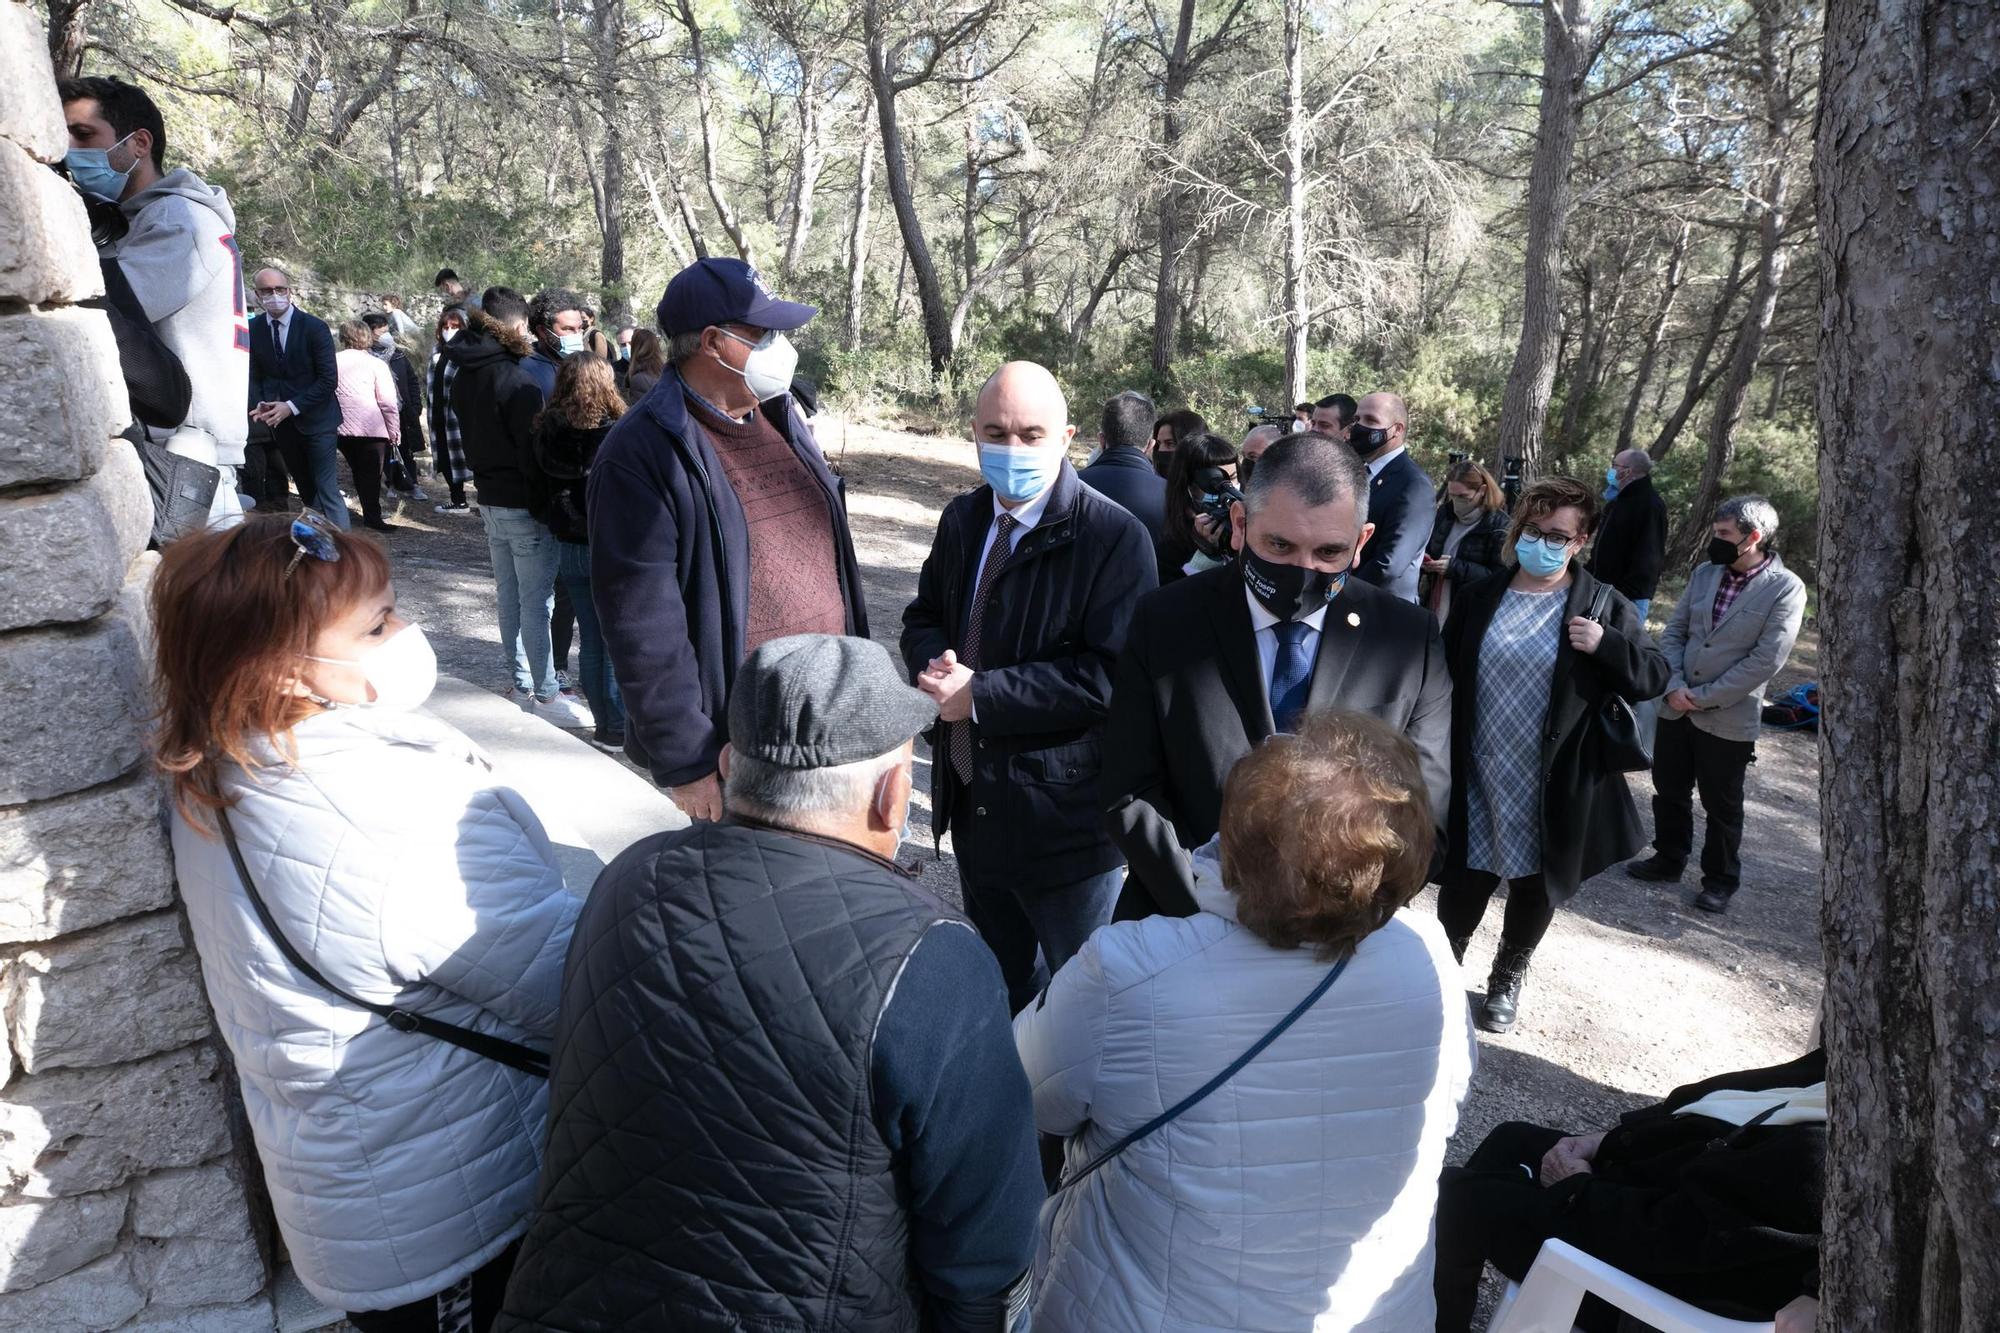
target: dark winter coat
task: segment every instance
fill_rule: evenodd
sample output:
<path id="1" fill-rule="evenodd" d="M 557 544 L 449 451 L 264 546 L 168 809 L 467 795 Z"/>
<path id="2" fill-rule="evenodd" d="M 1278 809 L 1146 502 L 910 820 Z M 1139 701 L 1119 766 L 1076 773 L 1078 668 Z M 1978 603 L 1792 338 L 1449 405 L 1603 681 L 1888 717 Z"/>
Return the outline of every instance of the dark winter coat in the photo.
<path id="1" fill-rule="evenodd" d="M 521 367 L 526 346 L 514 332 L 491 323 L 474 313 L 471 325 L 443 350 L 442 355 L 458 367 L 451 385 L 451 407 L 458 421 L 463 450 L 482 505 L 526 510 L 540 520 L 547 512 L 549 486 L 534 458 L 533 425 L 543 406 L 543 393 Z"/>
<path id="2" fill-rule="evenodd" d="M 628 849 L 602 873 L 578 919 L 566 965 L 550 1087 L 549 1132 L 535 1210 L 509 1285 L 499 1333 L 763 1330 L 940 1333 L 1001 1328 L 1006 1297 L 1027 1269 L 1041 1187 L 1028 1086 L 1013 1045 L 998 966 L 966 922 L 889 863 L 847 844 L 733 820 L 653 836 Z"/>
<path id="3" fill-rule="evenodd" d="M 1166 482 L 1147 455 L 1137 448 L 1119 447 L 1105 450 L 1095 461 L 1079 471 L 1079 476 L 1085 484 L 1121 506 L 1140 520 L 1155 544 L 1164 538 L 1165 525 Z"/>
<path id="4" fill-rule="evenodd" d="M 743 508 L 706 433 L 688 412 L 684 384 L 670 367 L 660 384 L 614 426 L 591 467 L 587 490 L 592 593 L 628 715 L 626 752 L 663 786 L 679 786 L 713 774 L 726 736 L 726 700 L 745 652 L 750 572 L 749 530 Z M 847 609 L 847 634 L 865 638 L 869 631 L 863 588 L 848 523 L 843 483 L 829 471 L 807 423 L 787 397 L 764 403 L 761 410 L 787 439 L 821 488 L 838 558 L 837 577 Z"/>
<path id="5" fill-rule="evenodd" d="M 1594 577 L 1609 583 L 1631 601 L 1652 599 L 1663 567 L 1667 528 L 1666 508 L 1649 475 L 1624 486 L 1604 511 L 1589 568 Z"/>
<path id="6" fill-rule="evenodd" d="M 399 431 L 401 444 L 414 452 L 423 448 L 423 431 L 422 422 L 424 399 L 421 383 L 406 353 L 398 346 L 387 359 L 399 398 Z"/>
<path id="7" fill-rule="evenodd" d="M 1155 587 L 1152 545 L 1140 521 L 1084 484 L 1065 461 L 1039 523 L 1025 533 L 993 587 L 982 626 L 981 658 L 974 684 L 973 826 L 952 827 L 961 782 L 942 750 L 943 727 L 933 733 L 932 806 L 937 833 L 951 829 L 963 874 L 979 883 L 1063 885 L 1117 867 L 1123 859 L 1108 837 L 1101 818 L 1102 731 L 1110 704 L 1112 674 L 1137 602 Z M 904 613 L 901 650 L 913 680 L 947 650 L 961 650 L 980 557 L 995 517 L 993 489 L 983 485 L 948 504 L 919 577 L 917 594 Z"/>
<path id="8" fill-rule="evenodd" d="M 554 411 L 545 412 L 536 425 L 534 448 L 539 467 L 549 480 L 551 494 L 546 522 L 559 541 L 575 544 L 588 544 L 587 507 L 587 477 L 591 465 L 614 423 L 608 421 L 591 428 L 574 427 Z"/>
<path id="9" fill-rule="evenodd" d="M 1485 512 L 1461 541 L 1444 576 L 1450 581 L 1452 596 L 1457 597 L 1465 587 L 1489 577 L 1504 565 L 1502 554 L 1511 519 L 1503 509 Z M 1454 512 L 1448 500 L 1438 507 L 1425 553 L 1428 558 L 1440 558 L 1446 541 L 1456 523 Z M 1432 575 L 1423 577 L 1419 600 L 1422 604 L 1429 605 L 1435 581 Z"/>
<path id="10" fill-rule="evenodd" d="M 1561 635 L 1541 745 L 1542 799 L 1542 872 L 1550 899 L 1560 904 L 1573 896 L 1583 881 L 1636 853 L 1644 843 L 1637 812 L 1624 776 L 1603 764 L 1594 718 L 1611 695 L 1634 703 L 1659 696 L 1669 677 L 1667 660 L 1644 630 L 1629 600 L 1614 594 L 1603 617 L 1604 636 L 1595 654 L 1577 655 L 1568 644 L 1567 622 L 1588 613 L 1599 582 L 1572 564 L 1573 579 L 1557 632 Z M 1455 594 L 1444 630 L 1445 651 L 1454 688 L 1451 739 L 1451 788 L 1445 867 L 1447 876 L 1465 873 L 1468 792 L 1473 766 L 1471 746 L 1476 727 L 1479 660 L 1484 637 L 1515 570 L 1508 568 Z"/>

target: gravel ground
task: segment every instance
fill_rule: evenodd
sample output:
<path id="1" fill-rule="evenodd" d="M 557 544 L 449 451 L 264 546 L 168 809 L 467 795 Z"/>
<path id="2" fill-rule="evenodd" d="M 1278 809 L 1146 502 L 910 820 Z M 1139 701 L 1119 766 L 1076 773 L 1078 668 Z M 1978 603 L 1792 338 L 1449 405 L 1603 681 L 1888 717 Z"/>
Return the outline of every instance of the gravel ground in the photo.
<path id="1" fill-rule="evenodd" d="M 1462 1160 L 1494 1124 L 1518 1118 L 1585 1131 L 1680 1084 L 1717 1072 L 1786 1060 L 1805 1049 L 1822 986 L 1818 932 L 1818 772 L 1816 740 L 1811 734 L 1768 733 L 1749 779 L 1743 888 L 1726 917 L 1712 917 L 1690 907 L 1694 886 L 1645 885 L 1614 870 L 1590 882 L 1555 922 L 1527 982 L 1519 1025 L 1504 1038 L 1481 1034 L 1480 1065 L 1452 1147 L 1452 1160 Z M 817 432 L 827 455 L 848 479 L 852 519 L 876 638 L 892 645 L 943 502 L 979 481 L 969 443 L 821 418 Z M 442 669 L 499 692 L 510 683 L 499 652 L 482 526 L 476 517 L 437 515 L 426 502 L 390 516 L 400 527 L 387 537 L 403 605 L 436 643 Z M 926 806 L 916 811 L 911 850 L 922 848 L 925 882 L 952 902 L 959 897 L 949 846 L 933 861 Z M 1497 900 L 1467 957 L 1466 988 L 1478 992 L 1497 939 L 1500 912 Z M 1809 634 L 1783 681 L 1812 677 L 1816 642 Z M 1651 787 L 1645 775 L 1633 775 L 1634 794 L 1647 821 Z M 928 788 L 928 757 L 920 754 L 919 792 Z M 1668 608 L 1655 606 L 1655 629 Z M 1428 890 L 1417 907 L 1434 907 Z"/>

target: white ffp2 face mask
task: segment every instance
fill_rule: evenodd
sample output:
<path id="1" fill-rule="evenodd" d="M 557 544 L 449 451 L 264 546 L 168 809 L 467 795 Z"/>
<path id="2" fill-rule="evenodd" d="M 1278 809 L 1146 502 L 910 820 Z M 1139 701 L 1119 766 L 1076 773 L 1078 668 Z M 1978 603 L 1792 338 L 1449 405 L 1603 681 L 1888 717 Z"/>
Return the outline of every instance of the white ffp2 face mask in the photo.
<path id="1" fill-rule="evenodd" d="M 747 386 L 760 402 L 771 400 L 788 392 L 798 364 L 798 353 L 783 333 L 767 334 L 768 340 L 751 340 L 724 328 L 724 335 L 752 348 L 743 368 L 736 372 L 743 376 Z M 737 370 L 723 361 L 724 367 Z"/>
<path id="2" fill-rule="evenodd" d="M 306 655 L 306 660 L 358 667 L 377 697 L 364 704 L 351 705 L 397 711 L 411 711 L 425 703 L 434 690 L 438 673 L 435 653 L 422 629 L 415 625 L 407 625 L 382 644 L 355 659 L 336 659 Z"/>

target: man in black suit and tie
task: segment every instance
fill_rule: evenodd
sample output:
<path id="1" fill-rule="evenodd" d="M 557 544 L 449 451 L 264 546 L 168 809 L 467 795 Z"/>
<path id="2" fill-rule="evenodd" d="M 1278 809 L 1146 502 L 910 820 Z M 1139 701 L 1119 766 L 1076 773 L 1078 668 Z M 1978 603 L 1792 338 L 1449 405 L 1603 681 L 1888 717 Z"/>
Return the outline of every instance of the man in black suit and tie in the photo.
<path id="1" fill-rule="evenodd" d="M 1285 437 L 1265 451 L 1231 516 L 1236 561 L 1170 585 L 1141 599 L 1118 666 L 1105 738 L 1104 791 L 1110 829 L 1131 868 L 1117 916 L 1190 915 L 1196 910 L 1188 850 L 1204 845 L 1217 832 L 1223 783 L 1236 761 L 1273 732 L 1293 730 L 1303 714 L 1348 710 L 1371 714 L 1402 730 L 1418 749 L 1435 816 L 1442 817 L 1448 794 L 1451 690 L 1439 631 L 1430 613 L 1354 578 L 1372 542 L 1366 472 L 1358 456 L 1339 442 L 1311 433 Z"/>
<path id="2" fill-rule="evenodd" d="M 278 268 L 264 268 L 255 275 L 255 293 L 263 312 L 249 320 L 251 363 L 249 386 L 250 419 L 271 428 L 286 466 L 299 486 L 302 501 L 341 529 L 349 527 L 349 514 L 338 487 L 336 439 L 341 414 L 335 395 L 337 376 L 333 338 L 327 323 L 295 306 L 288 275 Z"/>
<path id="3" fill-rule="evenodd" d="M 1369 512 L 1374 521 L 1374 535 L 1354 573 L 1357 578 L 1414 604 L 1417 600 L 1421 567 L 1433 522 L 1436 498 L 1429 478 L 1406 452 L 1407 410 L 1399 395 L 1376 391 L 1360 400 L 1356 417 L 1347 434 L 1348 442 L 1365 463 L 1370 480 Z"/>

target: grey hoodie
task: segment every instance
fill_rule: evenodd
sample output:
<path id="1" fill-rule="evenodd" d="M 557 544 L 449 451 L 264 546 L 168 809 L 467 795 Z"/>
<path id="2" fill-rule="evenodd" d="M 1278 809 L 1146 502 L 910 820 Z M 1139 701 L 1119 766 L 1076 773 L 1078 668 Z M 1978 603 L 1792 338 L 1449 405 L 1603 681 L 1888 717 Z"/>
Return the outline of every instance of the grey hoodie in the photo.
<path id="1" fill-rule="evenodd" d="M 130 224 L 127 234 L 105 247 L 104 256 L 117 261 L 158 334 L 181 361 L 193 390 L 186 424 L 214 436 L 219 464 L 241 466 L 247 429 L 249 343 L 242 269 L 234 237 L 235 216 L 224 191 L 209 185 L 186 169 L 176 169 L 119 206 Z"/>

